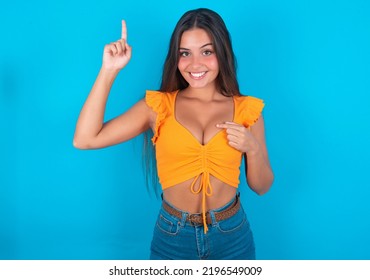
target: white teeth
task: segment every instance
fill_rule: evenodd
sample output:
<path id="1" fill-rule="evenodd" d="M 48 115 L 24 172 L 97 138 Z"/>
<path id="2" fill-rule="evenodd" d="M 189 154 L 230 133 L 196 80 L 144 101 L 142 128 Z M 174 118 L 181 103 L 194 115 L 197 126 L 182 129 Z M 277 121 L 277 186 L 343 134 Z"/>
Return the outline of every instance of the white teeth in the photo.
<path id="1" fill-rule="evenodd" d="M 195 77 L 198 78 L 199 78 L 205 74 L 207 72 L 201 72 L 195 73 L 191 72 L 190 74 Z"/>

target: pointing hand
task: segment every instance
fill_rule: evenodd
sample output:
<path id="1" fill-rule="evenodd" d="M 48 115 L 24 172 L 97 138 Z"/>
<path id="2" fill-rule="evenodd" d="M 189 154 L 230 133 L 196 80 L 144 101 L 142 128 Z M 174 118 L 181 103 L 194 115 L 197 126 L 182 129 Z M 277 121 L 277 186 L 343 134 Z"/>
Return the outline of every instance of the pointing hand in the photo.
<path id="1" fill-rule="evenodd" d="M 243 153 L 246 153 L 251 155 L 257 153 L 260 149 L 259 143 L 249 130 L 249 129 L 243 126 L 244 125 L 237 124 L 233 122 L 227 122 L 215 125 L 219 128 L 222 128 L 226 130 L 227 136 L 228 141 L 229 145 Z"/>
<path id="2" fill-rule="evenodd" d="M 110 70 L 120 70 L 126 66 L 129 61 L 131 57 L 132 52 L 132 48 L 127 44 L 127 31 L 126 22 L 122 19 L 122 26 L 121 39 L 115 42 L 109 44 L 104 47 L 103 60 L 103 67 Z"/>

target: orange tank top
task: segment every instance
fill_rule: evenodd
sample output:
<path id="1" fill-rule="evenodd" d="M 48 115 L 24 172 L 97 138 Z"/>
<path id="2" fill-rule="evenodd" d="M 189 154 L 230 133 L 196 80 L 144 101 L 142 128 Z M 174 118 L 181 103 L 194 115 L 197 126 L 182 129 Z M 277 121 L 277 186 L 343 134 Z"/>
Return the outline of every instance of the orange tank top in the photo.
<path id="1" fill-rule="evenodd" d="M 237 188 L 239 183 L 240 167 L 242 156 L 241 152 L 228 145 L 226 132 L 224 129 L 220 131 L 206 144 L 202 144 L 191 134 L 189 130 L 176 121 L 174 108 L 176 97 L 179 91 L 169 93 L 165 93 L 157 91 L 147 91 L 145 99 L 148 106 L 157 114 L 152 141 L 155 146 L 158 175 L 162 188 L 165 189 L 190 179 L 194 178 L 190 188 L 191 192 L 195 194 L 202 192 L 202 211 L 205 233 L 208 230 L 205 217 L 206 197 L 212 195 L 212 187 L 210 183 L 210 175 L 231 186 Z M 234 111 L 233 122 L 249 127 L 253 125 L 258 119 L 262 111 L 264 104 L 262 100 L 249 96 L 234 96 Z M 195 189 L 195 183 L 199 178 L 201 181 L 199 188 Z"/>

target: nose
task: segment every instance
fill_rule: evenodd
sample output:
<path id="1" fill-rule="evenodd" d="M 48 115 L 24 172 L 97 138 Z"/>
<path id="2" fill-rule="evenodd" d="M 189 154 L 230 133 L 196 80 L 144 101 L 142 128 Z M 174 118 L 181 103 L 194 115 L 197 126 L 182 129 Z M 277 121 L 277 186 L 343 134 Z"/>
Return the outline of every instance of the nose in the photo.
<path id="1" fill-rule="evenodd" d="M 197 68 L 199 68 L 203 66 L 203 61 L 201 56 L 197 54 L 193 55 L 192 58 L 191 63 L 192 67 Z"/>

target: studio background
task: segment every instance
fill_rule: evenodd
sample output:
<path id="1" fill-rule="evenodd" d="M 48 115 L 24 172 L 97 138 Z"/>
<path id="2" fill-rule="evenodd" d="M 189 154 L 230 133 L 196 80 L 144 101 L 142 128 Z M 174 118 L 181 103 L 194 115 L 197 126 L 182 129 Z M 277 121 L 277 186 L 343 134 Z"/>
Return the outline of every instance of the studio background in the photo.
<path id="1" fill-rule="evenodd" d="M 82 151 L 73 148 L 72 140 L 77 117 L 99 71 L 104 45 L 119 39 L 122 18 L 127 20 L 129 42 L 133 48 L 133 59 L 118 77 L 112 89 L 106 112 L 107 119 L 117 116 L 143 97 L 146 89 L 159 89 L 161 73 L 171 33 L 178 19 L 187 10 L 202 7 L 213 9 L 221 15 L 229 28 L 238 62 L 238 79 L 243 93 L 265 99 L 264 114 L 268 148 L 275 179 L 272 189 L 265 196 L 258 196 L 249 190 L 242 174 L 240 188 L 242 199 L 254 232 L 258 259 L 370 259 L 370 202 L 369 158 L 370 30 L 370 2 L 365 0 L 257 1 L 228 0 L 198 1 L 70 1 L 14 1 L 3 2 L 0 11 L 1 44 L 0 51 L 0 259 L 147 259 L 154 224 L 161 201 L 146 191 L 141 161 L 142 137 L 116 146 L 100 150 Z"/>

